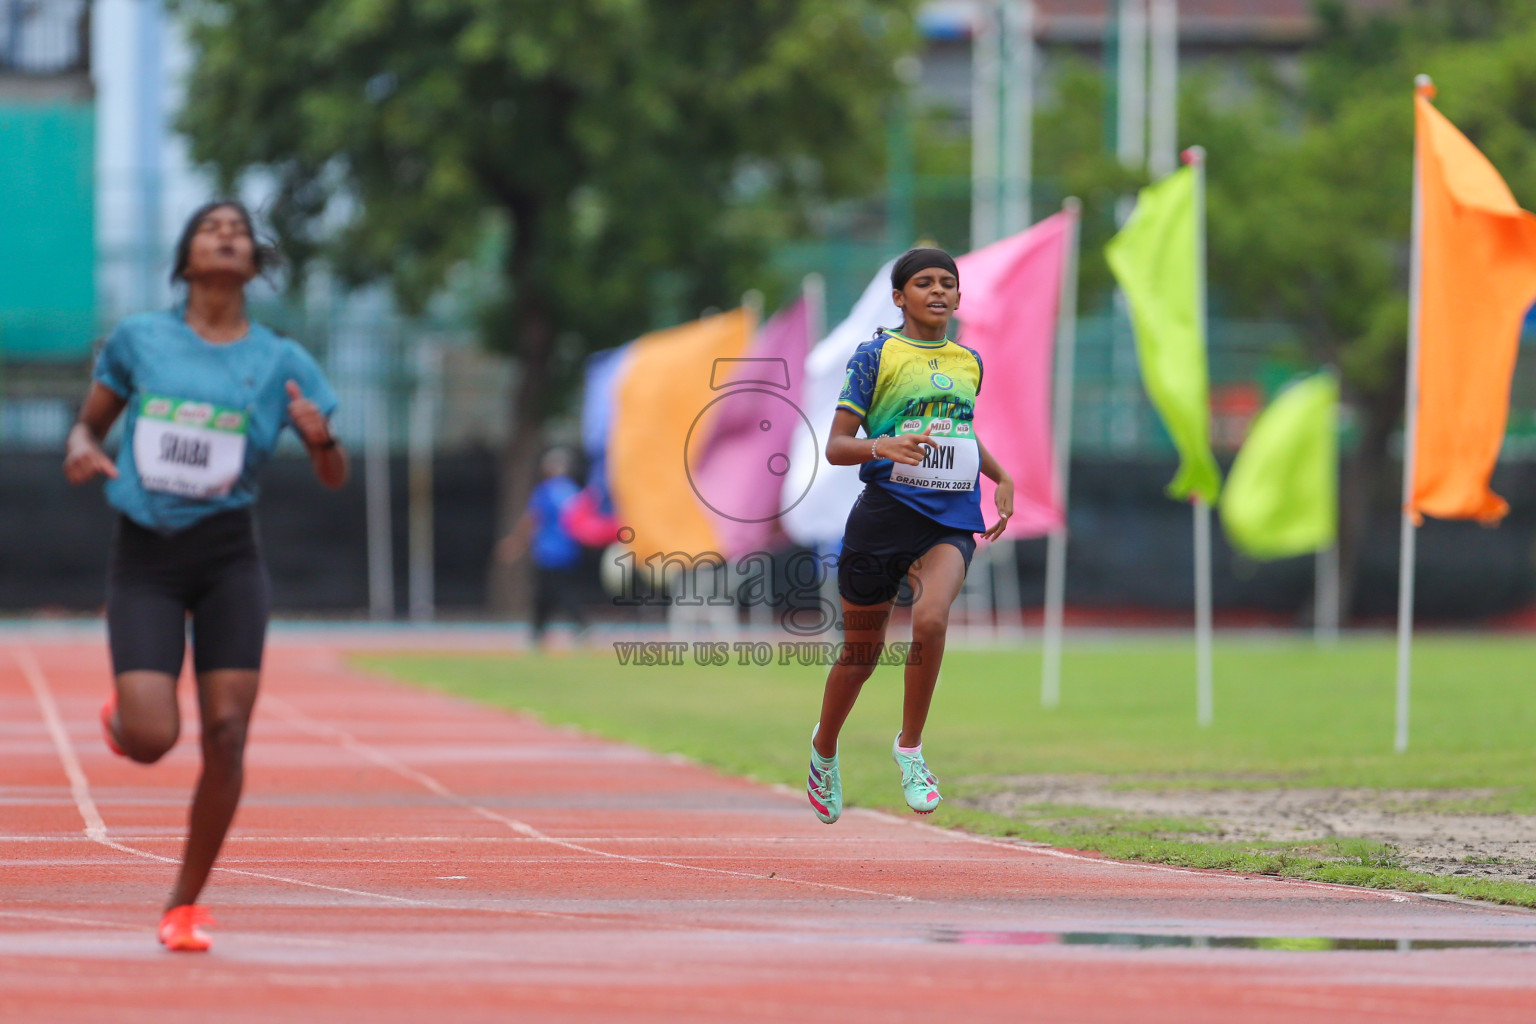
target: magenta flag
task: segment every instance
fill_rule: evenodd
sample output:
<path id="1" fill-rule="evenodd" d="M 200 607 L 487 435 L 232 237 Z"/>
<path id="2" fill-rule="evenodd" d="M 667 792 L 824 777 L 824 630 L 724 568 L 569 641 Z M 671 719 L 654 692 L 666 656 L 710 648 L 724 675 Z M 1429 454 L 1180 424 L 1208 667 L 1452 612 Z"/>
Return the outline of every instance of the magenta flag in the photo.
<path id="1" fill-rule="evenodd" d="M 711 373 L 713 428 L 700 457 L 689 465 L 690 482 L 727 558 L 736 559 L 755 551 L 770 551 L 788 542 L 780 526 L 780 516 L 799 496 L 788 494 L 784 483 L 790 464 L 791 443 L 796 428 L 806 419 L 799 406 L 805 363 L 811 341 L 812 317 L 809 300 L 803 296 L 761 325 L 743 359 L 717 359 Z M 699 438 L 690 438 L 690 449 L 699 443 Z"/>
<path id="2" fill-rule="evenodd" d="M 1015 480 L 1015 511 L 1004 538 L 1042 536 L 1063 524 L 1063 503 L 1056 491 L 1052 423 L 1052 373 L 1062 280 L 1071 215 L 1063 212 L 1041 221 L 1032 228 L 960 257 L 957 261 L 961 288 L 959 343 L 978 351 L 983 363 L 983 378 L 974 421 L 978 437 Z M 982 476 L 982 513 L 988 527 L 997 521 L 993 483 Z"/>

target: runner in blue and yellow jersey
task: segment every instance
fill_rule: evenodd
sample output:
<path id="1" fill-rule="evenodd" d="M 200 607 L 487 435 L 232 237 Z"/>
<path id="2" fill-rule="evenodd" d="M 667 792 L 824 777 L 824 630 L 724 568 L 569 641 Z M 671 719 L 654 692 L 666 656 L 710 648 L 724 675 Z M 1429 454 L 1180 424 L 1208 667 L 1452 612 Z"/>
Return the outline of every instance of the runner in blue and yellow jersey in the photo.
<path id="1" fill-rule="evenodd" d="M 948 327 L 961 298 L 955 261 L 941 249 L 921 248 L 908 251 L 892 268 L 893 302 L 904 314 L 901 330 L 882 329 L 851 357 L 825 453 L 833 465 L 859 464 L 865 487 L 848 518 L 837 572 L 843 608 L 844 647 L 826 682 L 820 721 L 813 732 L 808 797 L 820 820 L 830 824 L 841 815 L 842 799 L 836 740 L 883 648 L 889 615 L 903 579 L 911 581 L 913 644 L 906 662 L 903 722 L 892 749 L 907 804 L 918 813 L 930 813 L 942 798 L 922 753 L 922 737 L 942 659 L 950 608 L 961 587 L 980 532 L 989 540 L 1001 535 L 1013 510 L 1013 482 L 974 432 L 973 417 L 984 374 L 978 353 L 947 338 Z M 986 528 L 980 506 L 979 477 L 983 472 L 996 483 L 997 522 Z"/>
<path id="2" fill-rule="evenodd" d="M 118 511 L 107 586 L 107 622 L 115 686 L 101 713 L 106 742 L 114 752 L 146 765 L 157 761 L 176 743 L 180 727 L 176 689 L 191 623 L 194 673 L 199 701 L 203 766 L 193 799 L 183 862 L 159 928 L 160 941 L 174 951 L 205 951 L 210 941 L 199 925 L 212 922 L 197 901 L 231 822 L 242 790 L 245 740 L 258 686 L 269 607 L 269 584 L 253 519 L 257 473 L 288 428 L 305 444 L 316 477 L 328 487 L 341 487 L 348 474 L 347 458 L 327 424 L 338 400 L 318 365 L 301 347 L 247 318 L 244 289 L 276 255 L 256 240 L 248 211 L 237 202 L 210 202 L 191 216 L 178 243 L 172 279 L 187 284 L 186 302 L 172 309 L 127 317 L 110 333 L 96 365 L 93 382 L 68 440 L 64 472 L 72 484 L 105 475 L 107 502 Z M 119 415 L 125 419 L 121 447 L 114 460 L 101 445 Z"/>

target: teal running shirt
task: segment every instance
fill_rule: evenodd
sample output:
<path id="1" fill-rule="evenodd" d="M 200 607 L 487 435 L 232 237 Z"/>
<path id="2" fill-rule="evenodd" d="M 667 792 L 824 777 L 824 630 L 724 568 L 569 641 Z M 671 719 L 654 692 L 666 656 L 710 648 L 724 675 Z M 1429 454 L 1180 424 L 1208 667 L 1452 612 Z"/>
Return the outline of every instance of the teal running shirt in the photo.
<path id="1" fill-rule="evenodd" d="M 290 426 L 286 382 L 293 379 L 326 417 L 333 414 L 339 401 L 316 361 L 300 345 L 252 321 L 247 336 L 231 343 L 210 343 L 188 327 L 179 308 L 125 317 L 111 333 L 95 365 L 93 377 L 126 401 L 121 446 L 115 462 L 119 477 L 106 483 L 107 502 L 140 525 L 164 534 L 176 533 L 215 513 L 253 505 L 258 493 L 256 474 L 275 449 L 283 429 Z"/>

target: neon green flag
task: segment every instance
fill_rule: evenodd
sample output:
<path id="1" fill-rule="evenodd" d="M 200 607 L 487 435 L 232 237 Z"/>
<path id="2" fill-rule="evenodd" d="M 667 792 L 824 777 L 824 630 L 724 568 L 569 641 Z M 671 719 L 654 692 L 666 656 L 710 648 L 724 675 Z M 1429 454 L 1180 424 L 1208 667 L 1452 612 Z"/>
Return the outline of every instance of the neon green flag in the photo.
<path id="1" fill-rule="evenodd" d="M 1232 467 L 1219 509 L 1225 532 L 1235 548 L 1256 559 L 1276 559 L 1324 550 L 1335 544 L 1337 529 L 1337 442 L 1336 429 L 1339 385 L 1331 373 L 1321 373 L 1288 387 L 1259 415 Z"/>
<path id="2" fill-rule="evenodd" d="M 1221 476 L 1211 449 L 1206 345 L 1197 239 L 1198 219 L 1195 168 L 1188 167 L 1141 191 L 1134 212 L 1124 227 L 1108 244 L 1105 255 L 1131 307 L 1138 359 L 1145 388 L 1171 436 L 1181 459 L 1179 470 L 1167 491 L 1180 500 L 1195 494 L 1214 505 L 1221 487 Z"/>

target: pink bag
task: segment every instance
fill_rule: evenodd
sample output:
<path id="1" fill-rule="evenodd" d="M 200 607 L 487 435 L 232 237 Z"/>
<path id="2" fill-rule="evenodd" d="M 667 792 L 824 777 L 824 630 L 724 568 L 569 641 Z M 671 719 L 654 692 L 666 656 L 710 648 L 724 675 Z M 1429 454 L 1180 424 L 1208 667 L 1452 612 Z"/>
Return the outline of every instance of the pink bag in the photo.
<path id="1" fill-rule="evenodd" d="M 560 525 L 571 537 L 587 547 L 605 547 L 616 540 L 618 524 L 615 518 L 602 512 L 598 498 L 594 491 L 589 488 L 581 491 L 566 504 L 560 513 Z"/>

